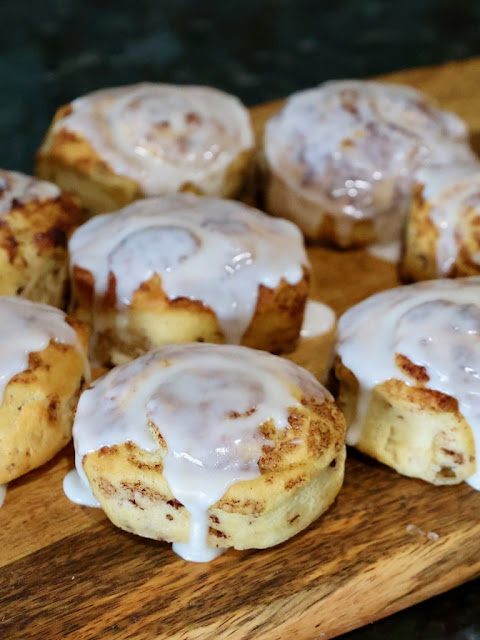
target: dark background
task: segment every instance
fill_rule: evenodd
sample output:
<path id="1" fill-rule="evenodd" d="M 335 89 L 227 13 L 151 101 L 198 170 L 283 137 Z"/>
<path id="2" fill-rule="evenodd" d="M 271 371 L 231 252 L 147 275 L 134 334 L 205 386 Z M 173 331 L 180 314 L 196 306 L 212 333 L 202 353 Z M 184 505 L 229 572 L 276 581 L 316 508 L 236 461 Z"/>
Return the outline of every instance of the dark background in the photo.
<path id="1" fill-rule="evenodd" d="M 328 78 L 366 76 L 408 67 L 439 63 L 480 53 L 480 2 L 476 0 L 230 0 L 122 0 L 97 2 L 85 0 L 4 0 L 0 5 L 0 164 L 5 168 L 31 171 L 33 155 L 57 106 L 93 89 L 146 80 L 182 83 L 210 84 L 234 93 L 249 105 L 284 96 L 295 90 L 314 85 Z"/>
<path id="2" fill-rule="evenodd" d="M 367 76 L 415 66 L 433 64 L 480 54 L 480 0 L 322 0 L 169 0 L 103 1 L 83 0 L 3 1 L 0 5 L 0 167 L 32 172 L 34 154 L 57 106 L 93 89 L 145 80 L 212 85 L 234 93 L 249 105 L 283 96 L 330 78 Z M 346 636 L 344 640 L 402 639 L 415 640 L 480 640 L 480 580 Z"/>

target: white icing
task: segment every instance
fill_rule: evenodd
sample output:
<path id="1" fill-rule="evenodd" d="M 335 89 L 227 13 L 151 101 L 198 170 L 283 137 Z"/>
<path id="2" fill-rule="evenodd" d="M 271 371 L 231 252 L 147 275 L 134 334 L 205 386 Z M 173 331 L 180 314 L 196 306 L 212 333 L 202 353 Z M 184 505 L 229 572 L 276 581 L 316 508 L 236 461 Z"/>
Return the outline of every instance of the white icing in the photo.
<path id="1" fill-rule="evenodd" d="M 0 325 L 2 329 L 0 333 L 0 403 L 3 399 L 5 388 L 12 378 L 28 368 L 29 354 L 42 351 L 48 346 L 51 340 L 61 343 L 75 346 L 85 359 L 84 354 L 75 331 L 66 321 L 65 313 L 58 309 L 53 307 L 19 298 L 9 297 L 0 297 Z"/>
<path id="2" fill-rule="evenodd" d="M 354 446 L 358 440 L 365 420 L 373 388 L 390 379 L 399 379 L 410 385 L 415 383 L 395 364 L 395 354 L 400 354 L 408 358 L 413 364 L 424 367 L 429 378 L 425 386 L 453 397 L 457 400 L 460 411 L 470 426 L 474 435 L 478 472 L 467 481 L 475 488 L 480 489 L 480 466 L 478 459 L 480 444 L 480 276 L 453 280 L 436 280 L 392 289 L 375 295 L 348 310 L 339 320 L 337 350 L 344 365 L 353 372 L 359 383 L 359 400 L 355 419 L 348 428 L 347 443 Z"/>
<path id="3" fill-rule="evenodd" d="M 438 232 L 438 238 L 436 246 L 437 273 L 439 277 L 448 275 L 456 260 L 459 249 L 465 237 L 476 233 L 469 228 L 468 214 L 474 218 L 480 214 L 480 163 L 468 163 L 470 164 L 450 165 L 442 167 L 425 168 L 418 172 L 417 179 L 418 183 L 423 185 L 422 197 L 431 207 L 429 215 Z M 469 257 L 480 266 L 477 254 L 473 253 Z"/>
<path id="4" fill-rule="evenodd" d="M 59 188 L 54 184 L 25 175 L 17 172 L 0 169 L 0 216 L 8 213 L 14 206 L 17 201 L 21 205 L 37 200 L 40 201 L 57 198 L 61 193 Z"/>
<path id="5" fill-rule="evenodd" d="M 0 484 L 0 509 L 3 505 L 4 501 L 6 497 L 8 485 L 6 484 Z"/>
<path id="6" fill-rule="evenodd" d="M 63 489 L 65 494 L 71 502 L 80 505 L 99 509 L 100 505 L 93 495 L 90 486 L 85 484 L 75 468 L 67 473 L 63 480 Z"/>
<path id="7" fill-rule="evenodd" d="M 336 315 L 332 308 L 325 304 L 320 302 L 309 300 L 306 305 L 304 317 L 300 335 L 304 338 L 309 338 L 321 335 L 330 331 L 334 328 L 336 320 Z"/>
<path id="8" fill-rule="evenodd" d="M 290 362 L 266 353 L 242 347 L 204 344 L 169 345 L 112 370 L 81 395 L 73 428 L 77 471 L 87 487 L 88 483 L 82 464 L 85 454 L 104 448 L 131 441 L 147 451 L 158 450 L 158 441 L 153 432 L 158 429 L 168 448 L 163 471 L 174 497 L 186 507 L 192 517 L 189 543 L 174 545 L 174 550 L 188 560 L 207 561 L 217 553 L 206 546 L 209 520 L 207 510 L 221 498 L 230 486 L 240 481 L 256 478 L 259 474 L 258 461 L 262 453 L 262 447 L 269 443 L 257 428 L 272 419 L 277 429 L 288 427 L 288 408 L 298 406 L 299 400 L 293 395 L 295 387 L 319 402 L 332 397 L 311 374 Z"/>
<path id="9" fill-rule="evenodd" d="M 73 234 L 69 246 L 72 264 L 88 270 L 94 275 L 96 296 L 102 296 L 107 288 L 109 272 L 115 274 L 117 286 L 117 304 L 119 308 L 127 306 L 141 283 L 146 282 L 156 273 L 161 276 L 163 289 L 170 299 L 182 297 L 203 302 L 214 311 L 228 342 L 238 343 L 251 321 L 257 302 L 259 284 L 274 289 L 284 279 L 291 284 L 299 282 L 308 263 L 300 231 L 292 223 L 267 216 L 259 211 L 238 202 L 209 198 L 200 198 L 187 193 L 166 197 L 141 200 L 116 213 L 94 217 Z"/>
<path id="10" fill-rule="evenodd" d="M 199 186 L 206 195 L 215 195 L 220 192 L 227 167 L 240 153 L 253 147 L 253 136 L 248 112 L 237 98 L 213 88 L 196 86 L 180 86 L 164 84 L 142 83 L 134 85 L 97 91 L 71 102 L 72 112 L 53 125 L 53 132 L 66 129 L 85 137 L 101 157 L 117 174 L 128 176 L 137 182 L 146 196 L 158 195 L 175 192 L 187 183 Z"/>
<path id="11" fill-rule="evenodd" d="M 315 88 L 294 94 L 283 109 L 267 122 L 265 134 L 265 152 L 268 163 L 292 190 L 302 194 L 305 210 L 300 213 L 309 227 L 314 223 L 307 218 L 313 218 L 319 227 L 326 212 L 334 216 L 337 235 L 342 244 L 346 242 L 355 221 L 366 219 L 374 222 L 378 239 L 384 241 L 398 238 L 410 200 L 414 171 L 423 164 L 439 164 L 455 161 L 471 162 L 474 156 L 468 145 L 466 126 L 456 115 L 437 109 L 426 96 L 408 87 L 361 81 L 332 81 Z"/>
<path id="12" fill-rule="evenodd" d="M 376 257 L 388 262 L 394 263 L 398 263 L 400 259 L 402 247 L 400 240 L 396 240 L 391 242 L 385 243 L 381 243 L 373 244 L 367 247 L 367 252 Z"/>

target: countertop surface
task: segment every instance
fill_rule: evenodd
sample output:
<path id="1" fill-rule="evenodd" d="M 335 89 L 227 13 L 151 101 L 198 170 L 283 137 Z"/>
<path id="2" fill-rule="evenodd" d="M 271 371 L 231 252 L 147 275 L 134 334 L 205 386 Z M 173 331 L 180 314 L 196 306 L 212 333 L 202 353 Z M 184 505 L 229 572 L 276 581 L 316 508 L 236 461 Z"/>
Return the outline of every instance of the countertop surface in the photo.
<path id="1" fill-rule="evenodd" d="M 377 0 L 247 0 L 226 2 L 210 0 L 117 1 L 65 0 L 24 1 L 0 3 L 1 40 L 0 45 L 0 167 L 32 172 L 34 154 L 57 106 L 95 88 L 136 82 L 144 80 L 213 85 L 234 93 L 250 105 L 280 97 L 330 78 L 369 76 L 406 68 L 460 59 L 479 54 L 480 4 L 467 0 L 405 0 L 401 3 Z M 344 640 L 370 640 L 381 638 L 419 640 L 480 640 L 480 578 L 470 583 L 386 619 L 343 636 Z"/>

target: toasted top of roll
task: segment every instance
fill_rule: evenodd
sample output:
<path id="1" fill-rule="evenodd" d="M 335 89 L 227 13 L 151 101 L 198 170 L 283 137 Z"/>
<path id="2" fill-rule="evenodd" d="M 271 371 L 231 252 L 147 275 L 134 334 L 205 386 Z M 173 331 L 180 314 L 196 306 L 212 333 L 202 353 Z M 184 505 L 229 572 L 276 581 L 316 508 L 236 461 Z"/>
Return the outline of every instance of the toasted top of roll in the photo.
<path id="1" fill-rule="evenodd" d="M 47 347 L 51 341 L 71 345 L 77 348 L 82 357 L 86 361 L 85 351 L 74 328 L 67 322 L 65 313 L 57 308 L 19 298 L 3 296 L 0 299 L 0 325 L 2 329 L 0 333 L 0 404 L 8 382 L 17 374 L 27 369 L 29 365 L 29 354 L 41 351 Z"/>
<path id="2" fill-rule="evenodd" d="M 265 153 L 269 166 L 283 178 L 288 185 L 336 216 L 345 215 L 355 220 L 374 219 L 389 210 L 389 220 L 381 223 L 386 227 L 394 223 L 410 195 L 413 172 L 422 164 L 436 164 L 460 159 L 467 160 L 474 156 L 467 143 L 467 128 L 457 115 L 438 109 L 429 97 L 409 87 L 362 81 L 345 80 L 328 82 L 316 88 L 296 93 L 287 102 L 284 108 L 270 119 L 265 129 Z"/>
<path id="3" fill-rule="evenodd" d="M 56 120 L 51 131 L 51 137 L 62 131 L 85 138 L 106 164 L 117 174 L 126 176 L 138 183 L 146 196 L 178 191 L 186 184 L 198 185 L 206 195 L 220 192 L 224 171 L 240 152 L 253 148 L 253 135 L 248 112 L 237 98 L 219 90 L 208 87 L 145 83 L 100 90 L 74 100 L 69 106 L 64 116 Z"/>
<path id="4" fill-rule="evenodd" d="M 339 321 L 337 350 L 344 364 L 357 378 L 360 392 L 356 418 L 349 430 L 347 442 L 355 444 L 359 436 L 369 403 L 369 392 L 378 385 L 389 380 L 399 380 L 409 385 L 438 391 L 456 399 L 460 412 L 471 427 L 476 445 L 476 450 L 480 452 L 480 396 L 479 391 L 480 365 L 480 276 L 453 280 L 434 280 L 396 288 L 374 295 L 347 311 Z M 476 488 L 480 488 L 480 470 L 468 480 Z"/>
<path id="5" fill-rule="evenodd" d="M 57 186 L 49 182 L 37 179 L 33 177 L 17 172 L 0 169 L 0 215 L 4 215 L 13 209 L 33 201 L 43 201 L 57 198 L 61 192 Z"/>
<path id="6" fill-rule="evenodd" d="M 95 217 L 76 231 L 70 240 L 71 261 L 75 268 L 85 269 L 93 275 L 96 295 L 103 296 L 113 288 L 117 308 L 128 305 L 135 291 L 155 274 L 161 276 L 162 288 L 171 300 L 182 297 L 201 301 L 214 311 L 228 342 L 235 343 L 239 342 L 253 315 L 257 301 L 259 284 L 274 289 L 283 278 L 292 285 L 304 278 L 304 270 L 309 265 L 300 231 L 293 223 L 272 218 L 255 209 L 234 201 L 196 197 L 190 194 L 178 194 L 166 197 L 141 200 L 115 213 Z"/>
<path id="7" fill-rule="evenodd" d="M 480 237 L 478 233 L 478 221 L 480 214 L 480 163 L 475 163 L 448 165 L 440 167 L 427 167 L 420 170 L 417 175 L 416 180 L 422 188 L 421 195 L 423 203 L 429 207 L 429 220 L 434 224 L 437 235 L 436 246 L 436 254 L 437 272 L 439 277 L 449 275 L 460 251 L 462 251 L 462 260 L 471 263 L 480 271 Z"/>
<path id="8" fill-rule="evenodd" d="M 218 501 L 233 484 L 259 477 L 262 472 L 280 472 L 286 467 L 312 459 L 321 467 L 327 467 L 343 443 L 343 422 L 328 425 L 322 443 L 308 431 L 298 433 L 288 446 L 282 442 L 281 432 L 292 425 L 294 409 L 308 403 L 318 406 L 333 401 L 328 391 L 307 371 L 284 359 L 244 347 L 193 343 L 167 346 L 114 369 L 94 384 L 80 399 L 74 426 L 76 464 L 79 475 L 86 481 L 82 463 L 88 453 L 130 442 L 145 450 L 159 452 L 158 471 L 164 474 L 175 498 L 188 509 L 191 515 L 190 541 L 181 554 L 204 549 L 208 525 L 207 510 Z"/>

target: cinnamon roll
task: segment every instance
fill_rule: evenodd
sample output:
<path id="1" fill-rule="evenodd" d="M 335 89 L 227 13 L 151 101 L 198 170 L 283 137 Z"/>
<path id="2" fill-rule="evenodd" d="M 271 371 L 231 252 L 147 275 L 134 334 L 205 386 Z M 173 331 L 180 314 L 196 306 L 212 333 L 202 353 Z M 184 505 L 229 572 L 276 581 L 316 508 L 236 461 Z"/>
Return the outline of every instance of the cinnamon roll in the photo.
<path id="1" fill-rule="evenodd" d="M 72 285 L 72 314 L 93 326 L 92 355 L 97 363 L 109 366 L 122 363 L 160 345 L 195 341 L 240 343 L 246 346 L 277 352 L 293 350 L 300 331 L 308 290 L 310 270 L 300 231 L 288 221 L 277 220 L 239 202 L 194 196 L 190 194 L 177 194 L 169 197 L 145 199 L 132 204 L 118 212 L 94 217 L 74 233 L 70 242 Z"/>
<path id="2" fill-rule="evenodd" d="M 336 373 L 340 386 L 338 402 L 347 420 L 347 442 L 405 475 L 423 479 L 436 485 L 455 484 L 465 480 L 475 488 L 480 490 L 480 468 L 478 462 L 480 447 L 480 276 L 453 280 L 435 280 L 403 286 L 374 295 L 346 312 L 339 320 Z"/>
<path id="3" fill-rule="evenodd" d="M 253 143 L 253 135 L 248 112 L 238 99 L 219 90 L 208 87 L 142 83 L 136 85 L 100 90 L 79 98 L 59 109 L 37 155 L 37 172 L 39 176 L 53 181 L 66 190 L 77 195 L 87 209 L 94 213 L 108 212 L 122 207 L 139 198 L 188 191 L 202 195 L 233 197 L 238 193 L 243 184 Z"/>
<path id="4" fill-rule="evenodd" d="M 401 265 L 401 273 L 405 280 L 417 280 L 476 275 L 480 274 L 480 236 L 478 231 L 480 216 L 480 163 L 441 166 L 440 167 L 424 168 L 416 175 L 417 187 L 407 219 L 404 253 Z"/>
<path id="5" fill-rule="evenodd" d="M 61 307 L 65 305 L 66 286 L 68 282 L 68 265 L 67 240 L 72 232 L 82 221 L 80 209 L 71 197 L 61 192 L 56 185 L 13 171 L 0 170 L 0 295 L 17 295 L 35 301 Z"/>
<path id="6" fill-rule="evenodd" d="M 74 435 L 77 469 L 83 490 L 91 492 L 115 526 L 145 537 L 173 542 L 173 549 L 185 559 L 202 562 L 210 560 L 227 548 L 265 548 L 282 542 L 302 530 L 328 508 L 341 488 L 344 470 L 344 420 L 329 394 L 311 374 L 290 362 L 267 353 L 236 345 L 191 344 L 166 346 L 110 371 L 81 396 L 75 420 Z M 75 474 L 70 474 L 63 483 L 68 496 L 76 502 L 85 500 L 75 489 Z M 94 505 L 91 494 L 86 502 Z"/>
<path id="7" fill-rule="evenodd" d="M 61 311 L 53 307 L 17 298 L 0 297 L 0 406 L 0 484 L 7 483 L 50 460 L 71 438 L 73 414 L 79 395 L 89 377 L 89 369 L 86 355 L 88 335 L 88 329 L 84 324 L 69 318 Z"/>
<path id="8" fill-rule="evenodd" d="M 426 96 L 409 87 L 351 80 L 328 82 L 317 88 L 296 93 L 287 102 L 284 108 L 267 122 L 264 138 L 265 186 L 265 207 L 268 212 L 295 221 L 309 240 L 333 244 L 344 248 L 394 240 L 400 232 L 410 202 L 414 172 L 422 165 L 439 164 L 452 161 L 470 161 L 474 156 L 468 144 L 466 125 L 454 114 L 441 110 Z"/>

